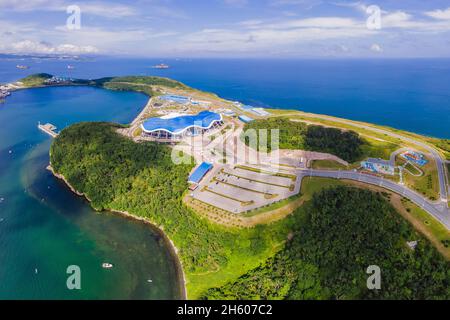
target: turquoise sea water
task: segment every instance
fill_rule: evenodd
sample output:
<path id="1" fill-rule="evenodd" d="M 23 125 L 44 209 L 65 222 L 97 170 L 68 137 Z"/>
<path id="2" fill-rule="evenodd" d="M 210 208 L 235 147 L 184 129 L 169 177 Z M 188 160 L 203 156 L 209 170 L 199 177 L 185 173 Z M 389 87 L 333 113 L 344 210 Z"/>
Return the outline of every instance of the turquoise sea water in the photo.
<path id="1" fill-rule="evenodd" d="M 61 129 L 72 123 L 83 121 L 110 121 L 128 123 L 136 116 L 147 101 L 147 96 L 135 93 L 114 92 L 86 87 L 35 89 L 15 92 L 0 108 L 0 199 L 0 259 L 0 299 L 73 299 L 172 299 L 180 296 L 175 263 L 168 247 L 161 235 L 149 226 L 108 213 L 96 214 L 85 201 L 71 193 L 68 188 L 45 169 L 48 164 L 48 154 L 51 138 L 37 129 L 37 121 L 53 123 Z M 78 265 L 81 269 L 81 290 L 69 291 L 66 287 L 66 268 L 70 265 Z M 101 267 L 102 262 L 109 262 L 115 265 L 114 269 L 106 270 Z"/>

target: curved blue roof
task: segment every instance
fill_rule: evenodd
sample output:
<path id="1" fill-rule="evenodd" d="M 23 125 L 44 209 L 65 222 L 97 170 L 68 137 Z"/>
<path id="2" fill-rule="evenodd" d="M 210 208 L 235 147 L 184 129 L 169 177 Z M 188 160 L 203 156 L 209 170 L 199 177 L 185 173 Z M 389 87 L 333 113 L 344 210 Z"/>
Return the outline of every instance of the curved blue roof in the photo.
<path id="1" fill-rule="evenodd" d="M 203 111 L 195 115 L 181 116 L 169 119 L 155 118 L 151 118 L 144 122 L 142 125 L 143 130 L 147 132 L 162 131 L 166 131 L 172 134 L 179 134 L 188 129 L 192 127 L 195 127 L 203 129 L 207 129 L 211 127 L 215 122 L 222 120 L 222 115 L 209 111 Z"/>

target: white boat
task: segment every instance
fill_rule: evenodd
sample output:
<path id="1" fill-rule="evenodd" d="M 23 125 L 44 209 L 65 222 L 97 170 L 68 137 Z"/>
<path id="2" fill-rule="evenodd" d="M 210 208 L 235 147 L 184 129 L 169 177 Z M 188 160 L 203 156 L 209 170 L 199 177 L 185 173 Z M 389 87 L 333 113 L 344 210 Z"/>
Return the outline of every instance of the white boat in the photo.
<path id="1" fill-rule="evenodd" d="M 72 65 L 67 65 L 67 69 L 74 69 L 76 68 Z"/>
<path id="2" fill-rule="evenodd" d="M 106 262 L 102 264 L 102 268 L 106 269 L 110 269 L 113 268 L 113 265 L 109 263 L 106 263 Z"/>
<path id="3" fill-rule="evenodd" d="M 159 64 L 152 67 L 152 68 L 157 69 L 169 69 L 170 67 L 171 66 L 161 63 L 163 64 Z"/>

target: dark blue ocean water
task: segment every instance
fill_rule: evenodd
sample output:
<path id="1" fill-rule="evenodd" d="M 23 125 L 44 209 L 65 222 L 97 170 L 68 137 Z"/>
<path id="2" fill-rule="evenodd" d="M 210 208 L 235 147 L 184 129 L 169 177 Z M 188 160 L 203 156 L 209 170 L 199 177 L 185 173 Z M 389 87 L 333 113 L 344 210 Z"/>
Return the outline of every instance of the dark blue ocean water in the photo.
<path id="1" fill-rule="evenodd" d="M 93 78 L 118 75 L 154 75 L 171 77 L 199 89 L 214 92 L 225 98 L 265 107 L 296 109 L 375 123 L 442 138 L 450 138 L 450 59 L 379 60 L 255 60 L 179 59 L 175 60 L 147 59 L 129 59 L 97 58 L 96 60 L 80 62 L 27 60 L 21 61 L 0 61 L 0 82 L 12 81 L 31 73 L 42 72 L 84 78 Z M 168 70 L 154 70 L 150 66 L 161 62 L 169 63 L 172 68 Z M 29 70 L 19 70 L 14 67 L 19 63 L 31 66 Z M 76 69 L 68 70 L 67 64 L 75 65 Z"/>

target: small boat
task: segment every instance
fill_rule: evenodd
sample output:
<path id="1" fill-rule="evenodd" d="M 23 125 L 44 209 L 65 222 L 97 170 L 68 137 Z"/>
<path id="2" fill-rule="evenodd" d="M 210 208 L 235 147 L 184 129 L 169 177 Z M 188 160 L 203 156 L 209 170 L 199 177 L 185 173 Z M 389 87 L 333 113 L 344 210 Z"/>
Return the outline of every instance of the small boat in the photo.
<path id="1" fill-rule="evenodd" d="M 109 263 L 106 263 L 106 262 L 102 264 L 102 268 L 106 269 L 110 269 L 113 268 L 113 265 Z"/>
<path id="2" fill-rule="evenodd" d="M 75 66 L 71 65 L 67 65 L 67 69 L 75 69 Z"/>
<path id="3" fill-rule="evenodd" d="M 169 69 L 170 67 L 171 66 L 161 63 L 163 64 L 159 64 L 152 67 L 152 68 L 157 69 Z"/>
<path id="4" fill-rule="evenodd" d="M 23 65 L 16 65 L 16 68 L 21 69 L 29 69 L 29 66 Z"/>

